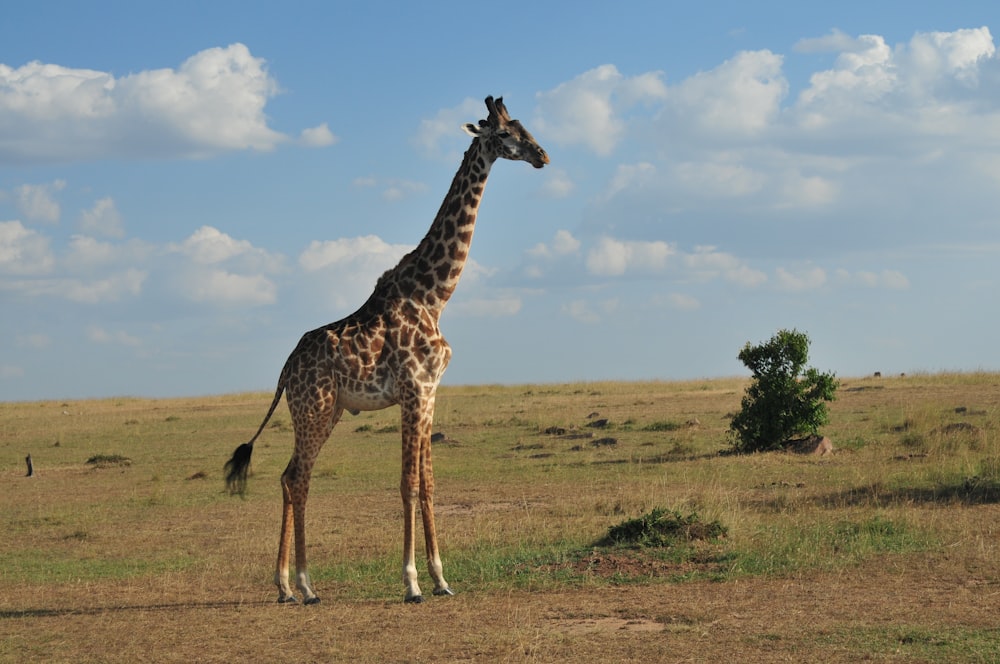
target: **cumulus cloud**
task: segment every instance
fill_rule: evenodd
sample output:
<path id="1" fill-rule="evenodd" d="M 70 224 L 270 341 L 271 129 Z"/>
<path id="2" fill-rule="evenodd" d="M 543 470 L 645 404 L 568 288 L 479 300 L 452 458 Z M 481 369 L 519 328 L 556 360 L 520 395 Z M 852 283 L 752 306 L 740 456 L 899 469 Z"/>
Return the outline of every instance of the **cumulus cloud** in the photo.
<path id="1" fill-rule="evenodd" d="M 653 301 L 654 306 L 666 306 L 673 309 L 682 310 L 695 310 L 701 307 L 700 301 L 696 298 L 690 295 L 678 293 L 671 293 L 664 296 L 654 296 Z"/>
<path id="2" fill-rule="evenodd" d="M 181 253 L 197 264 L 206 265 L 215 265 L 228 262 L 237 264 L 245 269 L 257 269 L 273 272 L 281 269 L 282 259 L 254 246 L 248 240 L 239 240 L 210 226 L 202 226 L 179 244 L 168 244 L 168 251 Z"/>
<path id="3" fill-rule="evenodd" d="M 586 259 L 586 267 L 590 274 L 600 276 L 620 276 L 628 272 L 656 272 L 665 268 L 669 257 L 676 252 L 668 243 L 660 241 L 623 241 L 608 237 L 602 237 L 588 253 Z"/>
<path id="4" fill-rule="evenodd" d="M 80 229 L 86 233 L 115 237 L 123 237 L 125 233 L 122 219 L 111 197 L 106 197 L 97 201 L 91 209 L 83 211 L 80 218 Z"/>
<path id="5" fill-rule="evenodd" d="M 92 325 L 87 328 L 86 332 L 88 340 L 97 344 L 104 344 L 124 346 L 137 347 L 142 344 L 139 339 L 123 331 L 110 331 L 98 325 Z"/>
<path id="6" fill-rule="evenodd" d="M 300 143 L 305 146 L 310 147 L 324 147 L 335 144 L 340 139 L 331 132 L 326 122 L 317 126 L 302 130 L 300 137 Z"/>
<path id="7" fill-rule="evenodd" d="M 853 272 L 843 269 L 838 269 L 835 273 L 837 280 L 842 284 L 867 288 L 880 288 L 890 290 L 907 290 L 910 286 L 909 279 L 900 271 L 888 269 L 877 271 L 864 270 Z"/>
<path id="8" fill-rule="evenodd" d="M 27 228 L 19 221 L 0 222 L 0 275 L 32 275 L 45 274 L 51 270 L 56 261 L 51 251 L 49 238 Z"/>
<path id="9" fill-rule="evenodd" d="M 556 143 L 564 145 L 582 145 L 602 156 L 609 155 L 624 135 L 627 127 L 624 114 L 636 105 L 663 99 L 666 95 L 666 87 L 659 72 L 650 72 L 627 78 L 614 65 L 606 64 L 583 73 L 572 80 L 561 84 L 551 90 L 539 93 L 537 115 L 533 121 L 537 133 Z"/>
<path id="10" fill-rule="evenodd" d="M 90 305 L 102 303 L 115 302 L 139 295 L 148 275 L 147 271 L 131 268 L 122 271 L 109 274 L 101 278 L 89 279 L 73 277 L 57 277 L 15 281 L 0 282 L 0 289 L 17 292 L 28 297 L 50 297 Z"/>
<path id="11" fill-rule="evenodd" d="M 827 283 L 826 271 L 819 267 L 809 267 L 793 270 L 777 267 L 776 272 L 776 283 L 780 289 L 793 292 L 799 292 L 818 289 Z"/>
<path id="12" fill-rule="evenodd" d="M 287 136 L 270 128 L 263 108 L 278 91 L 278 85 L 267 71 L 264 60 L 253 56 L 245 45 L 237 43 L 226 47 L 209 48 L 193 55 L 175 69 L 146 70 L 118 77 L 106 72 L 32 61 L 16 69 L 0 63 L 0 114 L 5 118 L 0 127 L 0 163 L 55 162 L 116 157 L 203 157 L 228 151 L 249 149 L 267 151 L 289 140 Z M 322 125 L 303 131 L 303 141 L 314 144 L 332 140 L 332 134 Z"/>
<path id="13" fill-rule="evenodd" d="M 379 265 L 383 271 L 395 265 L 412 247 L 405 245 L 395 245 L 387 243 L 377 236 L 370 235 L 359 237 L 325 241 L 312 241 L 299 257 L 299 265 L 308 272 L 332 268 L 354 268 L 360 265 Z"/>
<path id="14" fill-rule="evenodd" d="M 669 92 L 669 105 L 673 112 L 686 118 L 701 128 L 713 131 L 747 135 L 757 133 L 767 128 L 779 114 L 781 102 L 788 93 L 788 83 L 782 72 L 783 57 L 767 50 L 740 53 L 710 71 L 701 72 L 683 81 Z"/>
<path id="15" fill-rule="evenodd" d="M 256 306 L 272 304 L 277 300 L 277 286 L 266 276 L 259 274 L 238 274 L 223 269 L 213 268 L 213 269 L 192 271 L 184 279 L 186 284 L 185 293 L 189 299 L 196 302 L 223 305 L 245 305 Z"/>
<path id="16" fill-rule="evenodd" d="M 807 50 L 831 49 L 839 53 L 832 68 L 812 74 L 808 88 L 799 95 L 796 109 L 807 126 L 818 127 L 855 118 L 861 114 L 873 121 L 905 118 L 918 122 L 910 130 L 926 130 L 943 121 L 954 122 L 953 112 L 976 113 L 986 109 L 952 107 L 957 102 L 961 102 L 967 91 L 978 86 L 983 65 L 996 57 L 992 35 L 987 27 L 946 32 L 916 33 L 909 42 L 892 48 L 880 35 L 861 35 L 853 39 L 839 32 L 824 38 L 800 42 L 799 48 Z"/>
<path id="17" fill-rule="evenodd" d="M 482 100 L 466 98 L 458 106 L 439 110 L 434 117 L 423 119 L 420 123 L 417 133 L 411 140 L 412 144 L 427 155 L 452 157 L 454 152 L 459 150 L 459 145 L 466 146 L 469 141 L 469 136 L 463 132 L 462 127 L 465 123 L 475 123 L 486 116 L 487 110 Z"/>
<path id="18" fill-rule="evenodd" d="M 65 188 L 66 184 L 65 180 L 56 180 L 50 183 L 38 185 L 22 184 L 14 189 L 13 195 L 17 209 L 24 218 L 30 221 L 49 223 L 56 223 L 60 220 L 61 208 L 54 195 Z"/>
<path id="19" fill-rule="evenodd" d="M 719 278 L 723 278 L 730 282 L 747 287 L 756 287 L 767 281 L 767 275 L 763 272 L 747 265 L 745 261 L 729 253 L 719 251 L 713 246 L 697 246 L 692 253 L 683 254 L 682 262 L 689 276 L 699 280 L 709 280 Z"/>
<path id="20" fill-rule="evenodd" d="M 269 275 L 283 270 L 283 258 L 253 246 L 249 241 L 237 239 L 210 226 L 202 226 L 178 244 L 167 244 L 166 253 L 181 257 L 180 264 L 173 264 L 171 278 L 179 295 L 190 301 L 220 305 L 239 305 L 260 306 L 274 303 L 277 299 L 278 288 Z"/>
<path id="21" fill-rule="evenodd" d="M 560 309 L 562 313 L 580 322 L 591 324 L 599 322 L 604 317 L 613 314 L 620 308 L 620 301 L 616 298 L 611 298 L 596 302 L 591 302 L 584 300 L 574 300 L 564 304 Z"/>
<path id="22" fill-rule="evenodd" d="M 528 250 L 528 255 L 539 258 L 548 258 L 574 254 L 580 250 L 581 242 L 568 231 L 562 229 L 557 231 L 553 239 L 550 243 L 540 243 Z"/>
<path id="23" fill-rule="evenodd" d="M 569 197 L 574 190 L 575 186 L 571 178 L 564 170 L 558 169 L 553 169 L 547 172 L 547 176 L 540 190 L 541 195 L 547 198 L 559 199 Z"/>
<path id="24" fill-rule="evenodd" d="M 298 258 L 299 267 L 305 272 L 310 281 L 318 280 L 323 284 L 334 284 L 336 287 L 323 287 L 321 296 L 328 299 L 334 307 L 353 307 L 362 302 L 383 272 L 392 267 L 413 247 L 387 243 L 375 235 L 311 242 Z M 464 277 L 465 283 L 471 279 L 471 260 Z"/>

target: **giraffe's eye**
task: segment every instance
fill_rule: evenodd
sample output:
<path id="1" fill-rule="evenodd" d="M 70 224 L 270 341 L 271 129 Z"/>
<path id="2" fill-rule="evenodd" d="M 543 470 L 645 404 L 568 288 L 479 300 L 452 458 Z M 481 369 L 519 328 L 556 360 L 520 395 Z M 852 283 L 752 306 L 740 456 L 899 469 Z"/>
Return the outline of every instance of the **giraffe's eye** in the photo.
<path id="1" fill-rule="evenodd" d="M 510 136 L 510 132 L 506 130 L 501 130 L 496 133 L 496 135 L 500 138 L 507 138 Z"/>

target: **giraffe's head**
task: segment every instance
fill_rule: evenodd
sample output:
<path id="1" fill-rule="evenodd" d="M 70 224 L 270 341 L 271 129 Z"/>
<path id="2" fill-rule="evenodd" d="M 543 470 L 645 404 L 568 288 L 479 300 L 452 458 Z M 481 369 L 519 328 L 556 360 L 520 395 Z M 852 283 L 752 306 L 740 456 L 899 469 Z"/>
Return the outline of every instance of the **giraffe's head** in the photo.
<path id="1" fill-rule="evenodd" d="M 501 98 L 489 96 L 485 100 L 489 113 L 487 119 L 479 121 L 478 125 L 468 123 L 464 125 L 465 131 L 471 135 L 480 138 L 498 158 L 526 161 L 536 168 L 540 168 L 549 163 L 549 158 L 545 150 L 539 146 L 531 134 L 516 120 L 511 119 Z"/>

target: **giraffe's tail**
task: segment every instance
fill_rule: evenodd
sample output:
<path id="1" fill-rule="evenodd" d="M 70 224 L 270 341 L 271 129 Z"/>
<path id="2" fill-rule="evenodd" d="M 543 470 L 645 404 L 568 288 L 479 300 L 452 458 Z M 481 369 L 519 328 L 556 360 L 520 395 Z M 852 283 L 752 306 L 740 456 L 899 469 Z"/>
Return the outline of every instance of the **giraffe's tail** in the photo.
<path id="1" fill-rule="evenodd" d="M 230 494 L 238 494 L 242 496 L 245 494 L 252 452 L 254 443 L 273 414 L 280 400 L 285 388 L 285 377 L 283 371 L 278 383 L 274 396 L 268 411 L 255 434 L 249 441 L 238 446 L 229 460 L 224 466 L 225 482 Z"/>
<path id="2" fill-rule="evenodd" d="M 225 479 L 227 488 L 230 494 L 234 494 L 245 495 L 249 468 L 253 448 L 252 441 L 238 446 L 230 459 L 224 466 Z"/>

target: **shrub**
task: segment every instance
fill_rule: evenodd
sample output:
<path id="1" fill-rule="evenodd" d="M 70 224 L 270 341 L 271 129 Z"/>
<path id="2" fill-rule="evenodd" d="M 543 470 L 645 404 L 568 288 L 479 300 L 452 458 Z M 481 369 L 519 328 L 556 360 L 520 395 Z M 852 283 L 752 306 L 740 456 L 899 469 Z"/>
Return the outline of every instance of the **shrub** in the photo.
<path id="1" fill-rule="evenodd" d="M 717 521 L 705 522 L 695 513 L 685 516 L 676 511 L 655 508 L 648 513 L 636 518 L 627 520 L 617 525 L 610 527 L 606 536 L 597 542 L 597 546 L 620 546 L 627 545 L 643 547 L 661 547 L 670 546 L 678 542 L 688 542 L 694 540 L 714 540 L 727 535 L 727 528 Z"/>
<path id="2" fill-rule="evenodd" d="M 755 346 L 748 342 L 737 356 L 752 373 L 752 380 L 742 400 L 740 411 L 731 419 L 730 432 L 733 446 L 737 452 L 746 453 L 779 448 L 790 439 L 807 434 L 816 434 L 819 427 L 827 422 L 828 416 L 825 402 L 833 400 L 838 383 L 833 373 L 821 373 L 813 368 L 804 368 L 808 358 L 809 339 L 806 334 L 793 330 L 779 330 L 768 342 Z"/>

